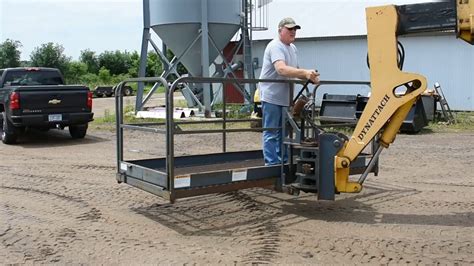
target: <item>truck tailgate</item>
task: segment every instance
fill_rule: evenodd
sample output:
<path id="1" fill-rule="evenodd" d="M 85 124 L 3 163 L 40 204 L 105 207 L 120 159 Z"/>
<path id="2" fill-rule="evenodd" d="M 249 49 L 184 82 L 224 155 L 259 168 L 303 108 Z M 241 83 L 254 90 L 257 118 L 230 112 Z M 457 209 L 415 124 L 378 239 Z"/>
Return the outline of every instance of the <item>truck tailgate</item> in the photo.
<path id="1" fill-rule="evenodd" d="M 91 111 L 87 106 L 88 88 L 81 86 L 25 86 L 15 89 L 19 94 L 22 113 L 25 114 L 41 113 L 45 114 L 52 113 L 61 113 L 80 112 Z"/>

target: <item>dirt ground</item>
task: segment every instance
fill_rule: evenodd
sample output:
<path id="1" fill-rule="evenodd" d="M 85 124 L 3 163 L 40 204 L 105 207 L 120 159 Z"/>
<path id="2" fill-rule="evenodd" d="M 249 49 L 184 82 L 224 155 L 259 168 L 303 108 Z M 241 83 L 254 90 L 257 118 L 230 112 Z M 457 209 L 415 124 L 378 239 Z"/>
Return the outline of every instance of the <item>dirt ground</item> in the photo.
<path id="1" fill-rule="evenodd" d="M 474 264 L 474 132 L 460 133 L 436 133 L 416 135 L 399 135 L 395 143 L 381 155 L 379 177 L 370 175 L 362 193 L 338 195 L 335 202 L 317 201 L 314 194 L 288 195 L 260 188 L 189 198 L 170 204 L 156 196 L 124 184 L 117 184 L 115 177 L 115 132 L 90 130 L 84 140 L 71 140 L 67 131 L 53 131 L 47 132 L 31 132 L 20 138 L 20 143 L 14 146 L 0 145 L 0 263 L 115 264 L 274 264 L 352 264 L 356 263 L 385 264 Z M 125 150 L 130 157 L 162 156 L 164 152 L 164 138 L 159 136 L 130 133 Z M 176 149 L 182 154 L 218 151 L 219 138 L 211 135 L 204 136 L 192 135 L 182 139 Z M 259 134 L 231 135 L 230 150 L 257 148 L 260 144 Z"/>

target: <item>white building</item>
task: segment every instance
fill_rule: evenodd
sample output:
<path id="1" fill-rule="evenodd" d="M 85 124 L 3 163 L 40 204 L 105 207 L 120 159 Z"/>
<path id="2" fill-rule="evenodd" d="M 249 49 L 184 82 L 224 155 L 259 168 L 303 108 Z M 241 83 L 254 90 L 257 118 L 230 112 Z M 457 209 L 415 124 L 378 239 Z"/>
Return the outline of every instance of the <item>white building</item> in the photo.
<path id="1" fill-rule="evenodd" d="M 322 80 L 347 80 L 370 81 L 369 70 L 366 65 L 367 47 L 366 34 L 365 7 L 392 4 L 398 5 L 415 3 L 423 1 L 328 1 L 305 0 L 262 0 L 268 2 L 268 31 L 253 31 L 253 57 L 257 59 L 261 67 L 263 52 L 267 43 L 277 36 L 277 24 L 283 17 L 293 17 L 302 28 L 297 33 L 297 40 L 296 45 L 298 49 L 300 67 L 317 69 L 320 73 Z M 455 34 L 444 32 L 398 37 L 405 49 L 404 71 L 422 74 L 428 79 L 428 87 L 432 87 L 435 82 L 439 82 L 452 110 L 465 110 L 474 111 L 474 47 L 461 40 L 455 38 Z M 319 99 L 324 92 L 336 94 L 358 94 L 367 95 L 369 89 L 365 87 L 333 87 L 321 87 L 318 94 Z M 256 78 L 260 73 L 260 68 L 256 68 Z"/>

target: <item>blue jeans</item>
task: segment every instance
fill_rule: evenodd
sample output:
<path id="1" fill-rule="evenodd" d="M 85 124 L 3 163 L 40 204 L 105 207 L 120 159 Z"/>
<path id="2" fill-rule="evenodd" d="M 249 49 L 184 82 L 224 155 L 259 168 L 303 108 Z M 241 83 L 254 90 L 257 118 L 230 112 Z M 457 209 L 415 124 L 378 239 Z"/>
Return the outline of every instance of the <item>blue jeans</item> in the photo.
<path id="1" fill-rule="evenodd" d="M 276 130 L 263 130 L 263 152 L 265 163 L 265 165 L 273 165 L 281 163 L 281 159 L 282 133 L 281 129 Z M 263 128 L 281 128 L 282 125 L 282 110 L 283 106 L 281 106 L 265 102 L 262 102 L 263 122 Z M 287 151 L 284 156 L 284 162 L 288 161 L 287 160 Z"/>

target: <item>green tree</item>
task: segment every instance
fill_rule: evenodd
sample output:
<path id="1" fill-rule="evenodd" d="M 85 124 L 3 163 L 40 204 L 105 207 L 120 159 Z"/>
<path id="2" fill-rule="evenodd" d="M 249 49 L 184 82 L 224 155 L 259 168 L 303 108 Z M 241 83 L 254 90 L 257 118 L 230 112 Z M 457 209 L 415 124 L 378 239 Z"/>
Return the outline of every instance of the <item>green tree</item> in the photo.
<path id="1" fill-rule="evenodd" d="M 79 83 L 87 86 L 92 89 L 101 84 L 101 83 L 97 74 L 89 73 L 86 74 L 82 76 Z"/>
<path id="2" fill-rule="evenodd" d="M 40 47 L 36 47 L 30 56 L 30 61 L 31 66 L 46 67 L 51 67 L 60 69 L 64 73 L 67 71 L 69 63 L 72 60 L 64 54 L 64 49 L 62 45 L 56 44 L 50 42 L 42 45 Z"/>
<path id="3" fill-rule="evenodd" d="M 103 67 L 109 70 L 111 75 L 125 74 L 129 73 L 129 69 L 132 65 L 132 61 L 130 53 L 126 51 L 122 52 L 118 50 L 114 51 L 106 51 L 102 53 L 98 57 L 100 69 Z"/>
<path id="4" fill-rule="evenodd" d="M 176 67 L 178 73 L 181 75 L 186 74 L 188 73 L 187 69 L 180 63 L 178 63 L 177 68 Z M 168 61 L 171 61 L 175 56 L 173 52 L 169 49 L 167 49 L 167 54 L 166 54 Z"/>
<path id="5" fill-rule="evenodd" d="M 0 44 L 0 68 L 15 67 L 17 67 L 21 65 L 20 58 L 21 53 L 19 49 L 22 45 L 21 46 L 21 42 L 8 39 L 7 40 Z"/>
<path id="6" fill-rule="evenodd" d="M 86 64 L 82 62 L 72 61 L 74 62 L 69 63 L 67 71 L 64 73 L 67 85 L 68 84 L 77 84 L 81 83 L 81 81 L 82 77 L 88 73 L 88 68 Z"/>
<path id="7" fill-rule="evenodd" d="M 138 71 L 139 67 L 140 57 L 137 51 L 134 51 L 131 55 L 131 64 L 129 68 L 128 73 L 131 77 L 138 77 Z"/>
<path id="8" fill-rule="evenodd" d="M 100 82 L 102 82 L 102 84 L 109 84 L 111 82 L 112 78 L 110 71 L 104 67 L 101 67 L 99 71 L 98 77 L 99 77 Z"/>
<path id="9" fill-rule="evenodd" d="M 153 51 L 149 51 L 147 55 L 146 71 L 145 75 L 148 77 L 153 77 L 158 76 L 162 73 L 163 69 L 162 67 L 162 63 L 157 53 Z M 131 58 L 132 62 L 129 71 L 130 76 L 135 77 L 139 76 L 138 75 L 139 66 L 140 62 L 140 57 L 139 55 L 136 51 L 131 54 Z"/>
<path id="10" fill-rule="evenodd" d="M 147 56 L 147 70 L 146 72 L 147 76 L 151 76 L 151 77 L 155 76 L 159 76 L 162 72 L 163 70 L 163 66 L 160 58 L 156 52 L 149 52 Z"/>
<path id="11" fill-rule="evenodd" d="M 87 66 L 87 70 L 90 74 L 91 73 L 97 74 L 99 70 L 99 62 L 98 58 L 95 53 L 95 52 L 88 49 L 80 51 L 80 55 L 79 60 Z"/>

